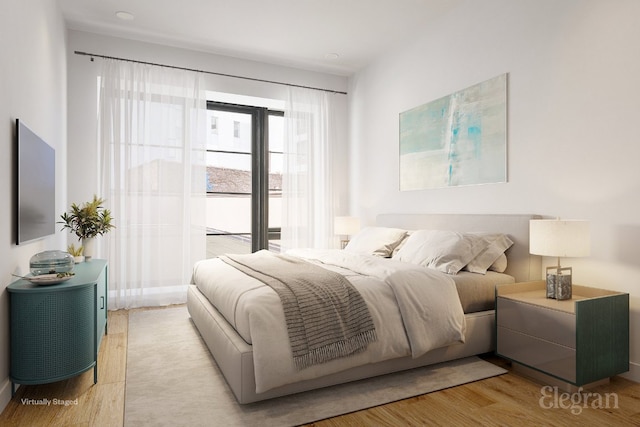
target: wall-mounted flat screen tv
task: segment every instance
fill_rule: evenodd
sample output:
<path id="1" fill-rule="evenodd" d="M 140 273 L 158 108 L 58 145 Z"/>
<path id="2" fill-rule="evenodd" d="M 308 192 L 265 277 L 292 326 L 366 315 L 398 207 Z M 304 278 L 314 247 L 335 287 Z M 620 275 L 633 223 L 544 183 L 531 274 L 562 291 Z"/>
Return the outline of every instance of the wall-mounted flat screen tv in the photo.
<path id="1" fill-rule="evenodd" d="M 17 244 L 21 244 L 50 235 L 55 233 L 55 150 L 17 118 L 16 122 L 17 148 Z"/>

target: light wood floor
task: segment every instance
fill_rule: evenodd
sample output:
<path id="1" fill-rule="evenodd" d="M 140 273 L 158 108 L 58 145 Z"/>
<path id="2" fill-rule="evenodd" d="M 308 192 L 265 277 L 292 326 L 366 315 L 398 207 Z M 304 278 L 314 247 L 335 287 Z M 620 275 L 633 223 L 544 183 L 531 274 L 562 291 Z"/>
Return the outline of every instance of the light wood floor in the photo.
<path id="1" fill-rule="evenodd" d="M 609 385 L 593 389 L 585 409 L 584 398 L 579 404 L 553 397 L 553 393 L 543 396 L 540 385 L 510 372 L 508 374 L 445 390 L 318 422 L 310 425 L 320 427 L 381 426 L 574 426 L 640 426 L 640 384 L 615 376 Z M 0 416 L 0 426 L 123 426 L 124 408 L 128 311 L 109 311 L 109 334 L 103 337 L 99 355 L 98 383 L 94 386 L 92 370 L 72 379 L 46 385 L 22 386 Z M 489 355 L 487 360 L 509 369 L 508 363 Z M 52 405 L 28 404 L 30 400 L 49 399 Z M 605 399 L 607 392 L 609 398 L 608 409 Z M 598 395 L 602 398 L 600 404 L 596 399 Z"/>
<path id="2" fill-rule="evenodd" d="M 123 426 L 128 322 L 128 312 L 124 310 L 108 312 L 108 334 L 103 337 L 98 356 L 98 383 L 93 385 L 93 369 L 74 378 L 50 384 L 26 386 L 21 386 L 14 397 L 0 416 L 0 426 L 106 426 Z M 50 405 L 31 403 L 43 399 L 51 401 Z M 64 406 L 65 401 L 69 404 Z"/>

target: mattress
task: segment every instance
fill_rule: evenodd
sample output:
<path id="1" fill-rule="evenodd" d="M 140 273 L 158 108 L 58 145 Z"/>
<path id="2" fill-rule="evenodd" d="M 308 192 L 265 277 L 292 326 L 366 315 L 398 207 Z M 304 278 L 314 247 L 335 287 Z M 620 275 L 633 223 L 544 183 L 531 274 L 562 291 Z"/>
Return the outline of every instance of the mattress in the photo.
<path id="1" fill-rule="evenodd" d="M 252 344 L 248 315 L 246 311 L 238 310 L 238 305 L 243 295 L 252 292 L 257 304 L 266 304 L 268 300 L 273 298 L 273 294 L 270 289 L 264 287 L 258 281 L 250 282 L 245 281 L 242 273 L 218 259 L 210 259 L 209 264 L 214 268 L 225 270 L 222 279 L 224 283 L 201 280 L 198 285 L 202 293 L 207 296 L 209 300 L 216 301 L 215 305 L 218 310 L 238 332 L 247 343 Z M 489 271 L 485 275 L 463 271 L 455 275 L 445 275 L 454 281 L 464 313 L 470 313 L 495 309 L 495 285 L 514 283 L 515 279 L 511 275 Z M 332 269 L 344 275 L 348 278 L 353 277 L 353 273 L 347 270 L 334 267 Z"/>
<path id="2" fill-rule="evenodd" d="M 212 259 L 207 261 L 212 268 L 221 269 L 225 272 L 222 276 L 223 283 L 200 280 L 197 284 L 203 294 L 207 296 L 209 300 L 216 301 L 215 305 L 218 310 L 236 329 L 242 338 L 248 343 L 252 343 L 248 316 L 246 311 L 238 310 L 238 305 L 243 295 L 252 292 L 257 304 L 266 304 L 268 299 L 272 299 L 273 295 L 270 289 L 264 287 L 258 282 L 246 282 L 242 273 L 218 259 Z M 495 286 L 501 284 L 515 283 L 515 279 L 509 275 L 490 271 L 485 275 L 463 271 L 455 275 L 445 275 L 454 281 L 464 313 L 470 313 L 494 309 L 495 304 Z M 332 267 L 333 271 L 339 272 L 349 278 L 355 275 L 348 270 Z"/>
<path id="3" fill-rule="evenodd" d="M 495 309 L 495 289 L 496 285 L 515 283 L 515 278 L 507 274 L 488 271 L 485 275 L 463 271 L 455 275 L 449 276 L 454 280 L 463 310 L 465 314 L 489 310 Z"/>

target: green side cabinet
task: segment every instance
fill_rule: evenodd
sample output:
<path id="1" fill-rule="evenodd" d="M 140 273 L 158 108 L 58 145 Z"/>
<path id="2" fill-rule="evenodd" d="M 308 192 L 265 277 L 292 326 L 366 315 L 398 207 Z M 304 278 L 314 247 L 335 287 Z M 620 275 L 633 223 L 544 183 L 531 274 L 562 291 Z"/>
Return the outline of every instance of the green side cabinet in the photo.
<path id="1" fill-rule="evenodd" d="M 10 344 L 11 348 L 10 377 L 12 384 L 12 394 L 15 394 L 15 384 L 42 384 L 63 380 L 80 374 L 92 368 L 94 369 L 94 383 L 97 383 L 97 356 L 102 337 L 107 331 L 107 306 L 108 268 L 106 260 L 93 259 L 87 262 L 77 264 L 74 269 L 75 276 L 66 282 L 54 285 L 35 285 L 25 280 L 18 280 L 7 287 L 10 297 Z"/>

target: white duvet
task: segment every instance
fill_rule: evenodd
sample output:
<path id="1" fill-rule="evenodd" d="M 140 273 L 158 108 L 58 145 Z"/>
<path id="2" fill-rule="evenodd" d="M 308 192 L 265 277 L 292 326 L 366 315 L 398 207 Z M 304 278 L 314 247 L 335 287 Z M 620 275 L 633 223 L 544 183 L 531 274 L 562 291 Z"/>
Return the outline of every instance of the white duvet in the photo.
<path id="1" fill-rule="evenodd" d="M 377 331 L 378 341 L 370 344 L 365 352 L 317 365 L 298 371 L 293 363 L 283 311 L 278 295 L 271 288 L 259 281 L 244 274 L 216 258 L 198 262 L 194 267 L 193 282 L 226 319 L 253 348 L 256 394 L 276 387 L 341 371 L 356 366 L 407 356 L 418 357 L 433 349 L 464 341 L 465 318 L 453 280 L 444 273 L 410 264 L 372 256 L 356 254 L 341 250 L 289 250 L 288 255 L 301 257 L 344 275 L 362 295 L 367 303 Z"/>

